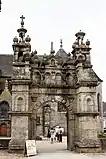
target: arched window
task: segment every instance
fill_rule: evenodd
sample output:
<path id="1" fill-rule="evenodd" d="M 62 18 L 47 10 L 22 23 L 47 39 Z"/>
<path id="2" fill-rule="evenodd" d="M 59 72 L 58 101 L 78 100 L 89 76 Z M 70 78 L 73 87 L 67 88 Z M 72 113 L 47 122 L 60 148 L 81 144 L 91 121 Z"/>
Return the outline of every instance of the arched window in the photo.
<path id="1" fill-rule="evenodd" d="M 3 122 L 0 126 L 0 136 L 7 136 L 8 128 L 6 124 L 4 123 Z"/>
<path id="2" fill-rule="evenodd" d="M 98 112 L 100 112 L 100 93 L 98 93 L 97 96 L 97 100 Z"/>
<path id="3" fill-rule="evenodd" d="M 0 103 L 0 118 L 8 118 L 9 116 L 8 117 L 9 106 L 8 102 L 4 101 L 3 101 L 1 102 Z"/>
<path id="4" fill-rule="evenodd" d="M 24 102 L 22 97 L 19 97 L 17 100 L 17 111 L 21 111 L 24 103 L 22 102 Z"/>

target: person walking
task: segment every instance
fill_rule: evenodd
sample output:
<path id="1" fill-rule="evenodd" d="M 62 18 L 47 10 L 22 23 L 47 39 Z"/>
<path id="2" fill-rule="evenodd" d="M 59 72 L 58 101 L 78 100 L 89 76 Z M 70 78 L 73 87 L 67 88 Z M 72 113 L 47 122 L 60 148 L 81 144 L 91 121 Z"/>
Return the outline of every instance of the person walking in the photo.
<path id="1" fill-rule="evenodd" d="M 59 126 L 56 126 L 55 130 L 56 132 L 56 141 L 59 142 Z"/>
<path id="2" fill-rule="evenodd" d="M 51 144 L 55 143 L 54 142 L 55 135 L 55 131 L 52 127 L 50 131 L 51 137 Z"/>
<path id="3" fill-rule="evenodd" d="M 49 127 L 48 130 L 47 138 L 50 139 L 51 136 L 50 129 Z"/>
<path id="4" fill-rule="evenodd" d="M 59 142 L 62 142 L 62 136 L 63 132 L 60 126 L 59 129 Z"/>

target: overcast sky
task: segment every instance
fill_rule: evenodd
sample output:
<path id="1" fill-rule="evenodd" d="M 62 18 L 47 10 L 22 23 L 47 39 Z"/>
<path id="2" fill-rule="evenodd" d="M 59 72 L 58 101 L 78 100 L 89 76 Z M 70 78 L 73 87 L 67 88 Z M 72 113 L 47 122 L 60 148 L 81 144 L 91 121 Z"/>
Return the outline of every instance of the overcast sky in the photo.
<path id="1" fill-rule="evenodd" d="M 50 50 L 50 42 L 53 41 L 54 43 L 54 47 L 55 51 L 58 51 L 60 44 L 60 39 L 63 38 L 63 48 L 67 53 L 72 51 L 72 45 L 75 40 L 75 33 L 79 31 L 80 29 L 86 33 L 85 39 L 89 39 L 91 42 L 91 48 L 92 46 L 91 54 L 92 62 L 94 70 L 97 74 L 103 81 L 103 100 L 106 101 L 106 72 L 105 68 L 106 62 L 106 0 L 2 0 L 2 10 L 0 14 L 0 54 L 13 54 L 12 46 L 12 42 L 13 38 L 17 35 L 17 30 L 20 26 L 20 16 L 23 14 L 25 17 L 25 27 L 28 31 L 28 33 L 32 40 L 31 42 L 32 46 L 32 50 L 37 50 L 39 55 L 45 53 L 49 54 Z"/>

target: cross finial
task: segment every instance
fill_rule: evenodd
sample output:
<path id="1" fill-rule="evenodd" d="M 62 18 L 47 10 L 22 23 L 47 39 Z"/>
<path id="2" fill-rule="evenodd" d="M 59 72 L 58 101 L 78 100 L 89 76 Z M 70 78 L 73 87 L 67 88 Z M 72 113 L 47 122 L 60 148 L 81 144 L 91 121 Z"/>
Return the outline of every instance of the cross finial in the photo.
<path id="1" fill-rule="evenodd" d="M 60 39 L 60 46 L 61 50 L 63 46 L 62 43 L 62 39 Z"/>
<path id="2" fill-rule="evenodd" d="M 25 26 L 24 25 L 24 21 L 22 21 L 26 18 L 22 15 L 20 18 L 22 19 L 21 23 L 21 27 Z"/>

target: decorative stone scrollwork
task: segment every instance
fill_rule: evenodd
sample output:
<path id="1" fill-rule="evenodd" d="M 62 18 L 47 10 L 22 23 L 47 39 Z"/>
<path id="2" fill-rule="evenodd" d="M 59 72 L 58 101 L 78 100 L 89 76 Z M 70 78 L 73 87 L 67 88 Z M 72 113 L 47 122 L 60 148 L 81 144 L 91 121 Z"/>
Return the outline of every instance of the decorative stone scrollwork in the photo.
<path id="1" fill-rule="evenodd" d="M 55 60 L 53 59 L 51 59 L 51 66 L 55 66 Z"/>
<path id="2" fill-rule="evenodd" d="M 60 102 L 58 102 L 58 111 L 61 112 L 66 112 L 67 111 L 65 107 L 63 106 L 65 105 Z"/>
<path id="3" fill-rule="evenodd" d="M 13 69 L 13 76 L 18 77 L 24 77 L 25 75 L 25 68 L 18 68 L 16 69 L 17 68 Z"/>

